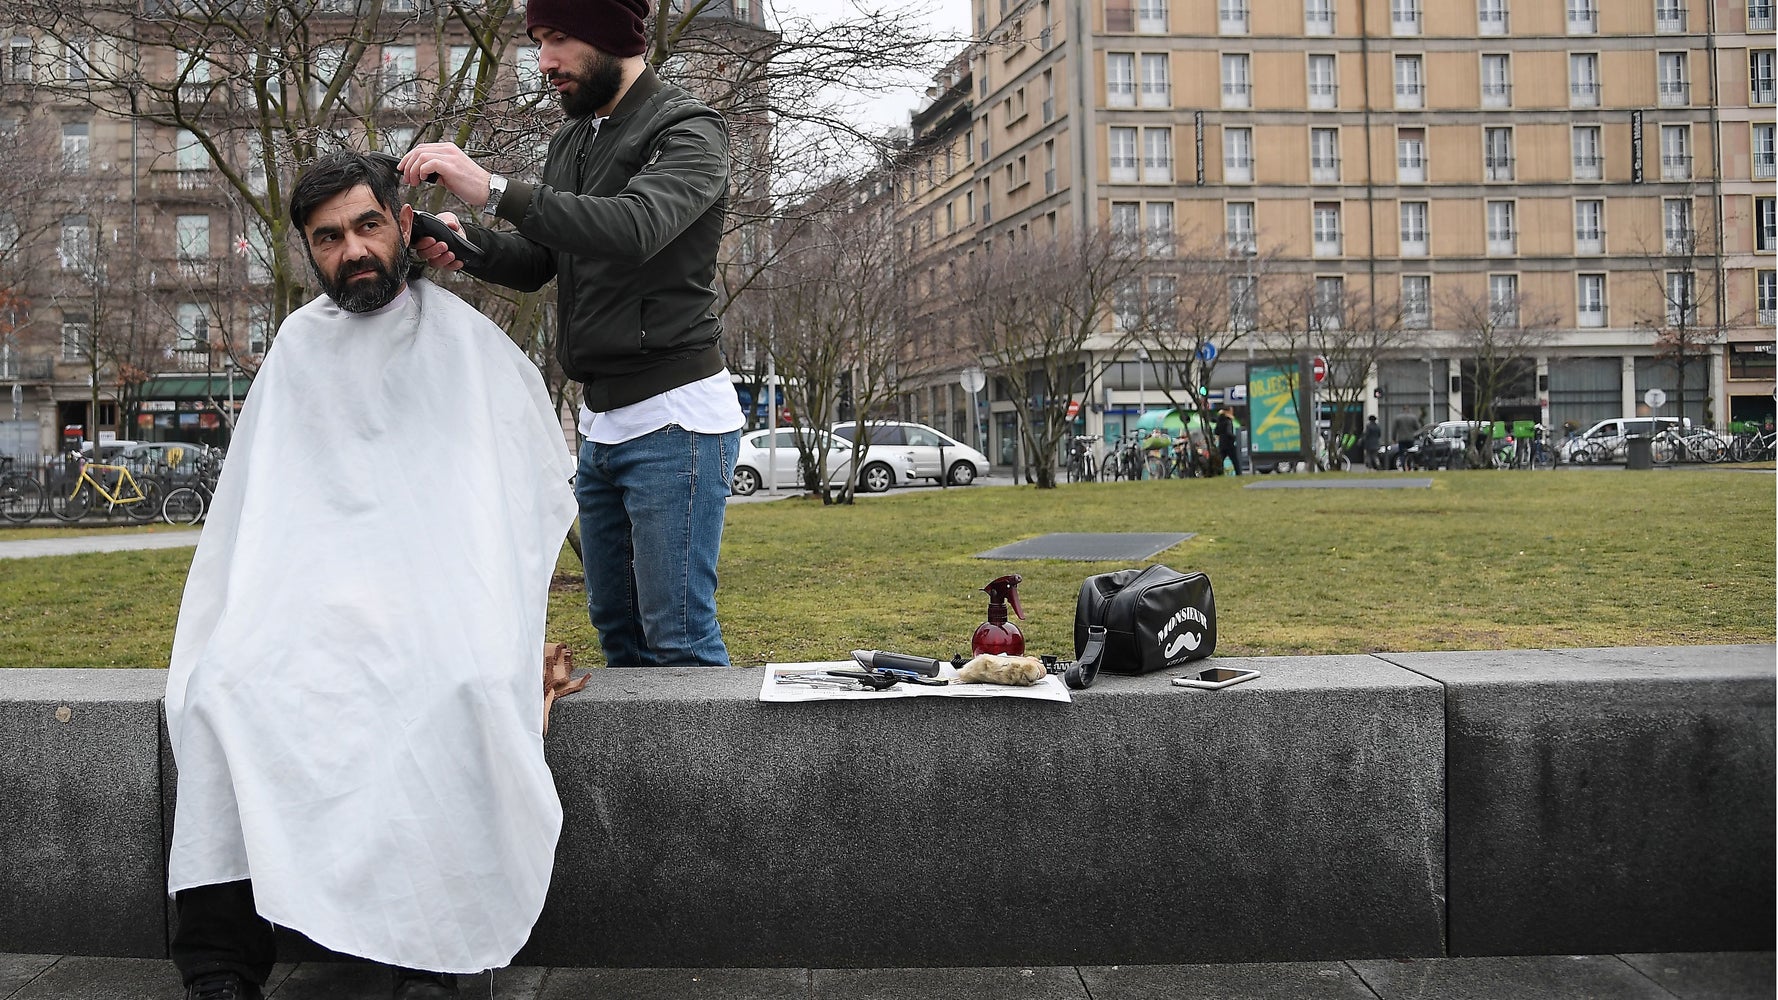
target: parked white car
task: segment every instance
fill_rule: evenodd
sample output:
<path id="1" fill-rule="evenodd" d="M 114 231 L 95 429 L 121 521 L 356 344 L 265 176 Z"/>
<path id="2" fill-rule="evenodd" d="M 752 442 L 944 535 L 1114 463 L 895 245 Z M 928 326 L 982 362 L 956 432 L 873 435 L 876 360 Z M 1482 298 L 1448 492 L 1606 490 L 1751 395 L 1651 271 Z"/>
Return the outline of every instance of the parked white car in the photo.
<path id="1" fill-rule="evenodd" d="M 868 490 L 872 465 L 885 469 L 898 469 L 911 464 L 911 477 L 937 482 L 946 475 L 952 485 L 965 486 L 988 472 L 990 463 L 983 453 L 927 425 L 896 421 L 869 421 L 865 483 Z M 833 424 L 833 433 L 849 441 L 856 440 L 857 422 L 849 421 Z"/>
<path id="2" fill-rule="evenodd" d="M 1625 452 L 1625 437 L 1631 434 L 1651 437 L 1659 431 L 1675 428 L 1690 429 L 1689 418 L 1682 421 L 1678 418 L 1625 417 L 1600 421 L 1578 436 L 1565 441 L 1560 445 L 1562 462 L 1580 462 L 1621 460 Z"/>
<path id="3" fill-rule="evenodd" d="M 776 433 L 775 484 L 778 488 L 801 490 L 806 483 L 796 440 L 800 433 L 806 440 L 817 434 L 825 449 L 829 485 L 842 485 L 858 464 L 854 460 L 854 448 L 849 441 L 819 429 L 782 427 L 775 431 L 764 429 L 743 433 L 731 486 L 734 494 L 742 496 L 751 495 L 767 483 L 768 469 L 773 468 L 770 446 Z M 911 475 L 912 467 L 905 463 L 892 465 L 880 459 L 875 462 L 864 462 L 860 482 L 861 489 L 876 492 L 886 489 L 899 477 Z"/>

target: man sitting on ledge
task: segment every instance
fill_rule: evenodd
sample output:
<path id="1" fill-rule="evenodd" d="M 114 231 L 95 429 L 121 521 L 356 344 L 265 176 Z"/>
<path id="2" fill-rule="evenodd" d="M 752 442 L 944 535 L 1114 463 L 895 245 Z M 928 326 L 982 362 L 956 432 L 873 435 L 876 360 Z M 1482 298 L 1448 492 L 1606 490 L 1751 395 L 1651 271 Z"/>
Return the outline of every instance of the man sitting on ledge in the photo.
<path id="1" fill-rule="evenodd" d="M 179 778 L 168 890 L 176 895 L 177 929 L 170 949 L 192 999 L 256 1000 L 275 960 L 273 925 L 294 929 L 327 948 L 394 966 L 396 998 L 455 996 L 455 975 L 506 965 L 528 938 L 545 899 L 562 812 L 542 750 L 542 647 L 548 583 L 574 507 L 566 442 L 537 369 L 496 326 L 448 291 L 410 275 L 412 209 L 402 204 L 392 168 L 349 151 L 318 159 L 294 185 L 289 208 L 324 293 L 285 320 L 246 401 L 183 596 L 164 707 Z"/>

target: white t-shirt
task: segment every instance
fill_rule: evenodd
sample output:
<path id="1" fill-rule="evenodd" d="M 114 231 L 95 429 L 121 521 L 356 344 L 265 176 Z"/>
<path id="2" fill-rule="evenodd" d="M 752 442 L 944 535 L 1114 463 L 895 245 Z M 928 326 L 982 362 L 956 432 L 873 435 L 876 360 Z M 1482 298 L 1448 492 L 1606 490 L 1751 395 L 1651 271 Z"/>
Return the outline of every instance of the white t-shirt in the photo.
<path id="1" fill-rule="evenodd" d="M 742 429 L 745 421 L 729 371 L 725 368 L 712 376 L 666 391 L 633 404 L 606 411 L 593 412 L 583 404 L 579 409 L 578 430 L 583 438 L 599 444 L 621 444 L 673 424 L 693 433 L 721 434 Z"/>

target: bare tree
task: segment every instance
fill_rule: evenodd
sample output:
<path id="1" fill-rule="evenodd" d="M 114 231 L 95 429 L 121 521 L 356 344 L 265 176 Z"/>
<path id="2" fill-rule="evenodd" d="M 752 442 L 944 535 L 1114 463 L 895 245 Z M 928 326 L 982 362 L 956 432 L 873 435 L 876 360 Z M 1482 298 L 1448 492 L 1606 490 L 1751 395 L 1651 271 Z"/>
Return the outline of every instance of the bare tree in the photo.
<path id="1" fill-rule="evenodd" d="M 31 288 L 40 281 L 55 258 L 55 246 L 62 220 L 44 194 L 44 180 L 59 173 L 61 162 L 56 135 L 48 114 L 35 114 L 21 121 L 10 121 L 0 126 L 0 255 L 0 357 L 15 357 L 27 335 L 32 313 Z"/>
<path id="2" fill-rule="evenodd" d="M 1469 418 L 1490 425 L 1496 420 L 1496 402 L 1518 371 L 1534 357 L 1534 349 L 1546 344 L 1560 317 L 1554 309 L 1520 293 L 1492 291 L 1482 295 L 1464 289 L 1447 294 L 1441 307 L 1449 327 L 1455 331 L 1459 348 L 1470 355 L 1473 362 L 1473 408 Z M 1486 467 L 1488 463 L 1473 439 L 1466 455 L 1471 467 Z"/>
<path id="3" fill-rule="evenodd" d="M 1100 372 L 1086 361 L 1089 348 L 1121 345 L 1141 319 L 1128 317 L 1114 324 L 1115 294 L 1141 276 L 1144 259 L 1130 241 L 1104 229 L 1064 232 L 1052 238 L 1029 238 L 1015 243 L 1009 235 L 974 252 L 957 271 L 955 319 L 960 337 L 967 338 L 1013 402 L 1032 480 L 1041 488 L 1054 488 L 1061 446 L 1071 425 L 1066 403 L 1092 395 Z"/>
<path id="4" fill-rule="evenodd" d="M 1728 314 L 1728 298 L 1723 293 L 1721 249 L 1713 226 L 1695 224 L 1693 197 L 1664 199 L 1662 232 L 1658 239 L 1639 233 L 1636 255 L 1652 294 L 1639 297 L 1642 306 L 1635 314 L 1636 325 L 1655 330 L 1655 358 L 1674 364 L 1676 379 L 1674 398 L 1677 414 L 1685 416 L 1687 371 L 1706 364 L 1731 327 L 1745 324 L 1747 316 Z M 1715 423 L 1708 391 L 1703 400 L 1704 423 Z"/>

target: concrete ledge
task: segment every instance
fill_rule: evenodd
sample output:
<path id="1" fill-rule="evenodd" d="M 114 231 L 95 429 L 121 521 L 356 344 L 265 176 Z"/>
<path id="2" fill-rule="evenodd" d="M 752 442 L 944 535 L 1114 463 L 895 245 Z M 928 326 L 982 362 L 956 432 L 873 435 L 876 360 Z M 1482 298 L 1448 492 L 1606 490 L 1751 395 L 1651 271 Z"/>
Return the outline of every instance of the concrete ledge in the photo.
<path id="1" fill-rule="evenodd" d="M 548 746 L 568 815 L 548 908 L 520 962 L 539 964 L 767 966 L 1044 965 L 1267 960 L 1365 955 L 1440 955 L 1443 935 L 1442 693 L 1437 685 L 1367 656 L 1257 660 L 1264 677 L 1220 692 L 1172 688 L 1166 675 L 1107 677 L 1071 705 L 1019 701 L 922 699 L 873 704 L 760 705 L 757 671 L 596 671 L 586 691 L 558 706 Z"/>
<path id="2" fill-rule="evenodd" d="M 0 670 L 0 860 L 0 952 L 153 957 L 165 955 L 165 854 L 162 838 L 159 701 L 167 683 L 163 670 Z"/>
<path id="3" fill-rule="evenodd" d="M 1170 687 L 1168 675 L 1106 676 L 1072 705 L 994 700 L 760 705 L 757 670 L 595 670 L 587 690 L 559 704 L 547 747 L 567 816 L 549 902 L 520 963 L 551 966 L 853 968 L 1190 964 L 1491 954 L 1588 954 L 1769 948 L 1774 926 L 1773 646 L 1222 659 L 1262 670 L 1261 679 L 1214 693 Z M 165 956 L 164 856 L 173 785 L 159 717 L 163 671 L 0 670 L 0 953 Z"/>
<path id="4" fill-rule="evenodd" d="M 1580 954 L 1619 952 L 1766 949 L 1774 938 L 1774 650 L 1770 645 L 1390 655 L 1386 658 L 1441 682 L 1446 692 L 1451 955 Z"/>

